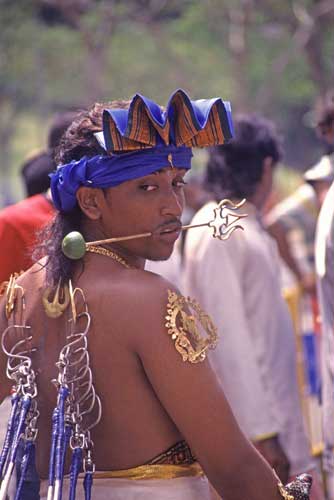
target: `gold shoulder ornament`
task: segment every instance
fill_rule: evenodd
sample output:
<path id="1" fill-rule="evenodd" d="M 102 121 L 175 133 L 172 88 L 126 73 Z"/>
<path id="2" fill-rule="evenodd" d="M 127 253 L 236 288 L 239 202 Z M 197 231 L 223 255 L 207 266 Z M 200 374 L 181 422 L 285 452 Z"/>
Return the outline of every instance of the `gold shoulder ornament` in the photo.
<path id="1" fill-rule="evenodd" d="M 169 290 L 168 291 L 167 316 L 164 318 L 167 320 L 166 325 L 168 333 L 175 342 L 175 348 L 181 354 L 183 361 L 187 361 L 191 363 L 197 363 L 203 361 L 206 357 L 206 352 L 209 348 L 212 349 L 216 347 L 218 340 L 217 328 L 214 325 L 210 317 L 203 311 L 198 303 L 189 297 L 185 297 Z"/>
<path id="2" fill-rule="evenodd" d="M 15 273 L 11 275 L 8 281 L 3 282 L 0 286 L 0 298 L 2 295 L 6 295 L 6 300 L 5 311 L 7 319 L 9 319 L 15 307 L 15 303 L 20 293 L 22 300 L 24 296 L 24 292 L 23 288 L 16 283 L 16 279 L 24 272 L 22 271 L 19 273 Z M 23 306 L 24 308 L 24 301 Z"/>
<path id="3" fill-rule="evenodd" d="M 43 293 L 42 297 L 42 301 L 45 312 L 49 318 L 56 318 L 60 317 L 67 308 L 70 301 L 70 297 L 69 288 L 67 285 L 61 286 L 61 280 L 59 280 L 58 284 L 55 290 L 48 286 Z"/>

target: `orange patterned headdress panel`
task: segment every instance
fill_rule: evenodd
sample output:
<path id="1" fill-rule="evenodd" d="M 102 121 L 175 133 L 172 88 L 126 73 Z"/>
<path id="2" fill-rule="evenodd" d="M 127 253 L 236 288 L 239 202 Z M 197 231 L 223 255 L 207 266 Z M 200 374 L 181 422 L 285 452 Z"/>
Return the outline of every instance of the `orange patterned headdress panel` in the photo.
<path id="1" fill-rule="evenodd" d="M 205 147 L 223 144 L 233 136 L 233 128 L 230 103 L 217 98 L 197 100 L 192 101 L 183 90 L 179 89 L 172 94 L 165 110 L 153 101 L 139 94 L 134 96 L 128 109 L 105 109 L 103 115 L 103 134 L 107 152 L 113 152 L 130 151 L 169 145 L 180 147 Z"/>

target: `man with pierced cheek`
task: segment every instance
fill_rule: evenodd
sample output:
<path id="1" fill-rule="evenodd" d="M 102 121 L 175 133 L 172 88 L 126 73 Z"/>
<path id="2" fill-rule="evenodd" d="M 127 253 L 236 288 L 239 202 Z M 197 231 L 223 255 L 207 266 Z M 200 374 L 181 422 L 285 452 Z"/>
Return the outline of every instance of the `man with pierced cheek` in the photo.
<path id="1" fill-rule="evenodd" d="M 4 479 L 0 491 L 0 498 L 5 498 L 7 485 L 15 464 L 19 473 L 18 487 L 24 497 L 35 456 L 41 481 L 40 497 L 59 500 L 63 494 L 75 498 L 146 500 L 202 500 L 222 497 L 226 500 L 252 500 L 307 499 L 311 478 L 303 476 L 286 488 L 240 430 L 209 361 L 209 351 L 218 341 L 217 330 L 196 301 L 182 296 L 173 284 L 144 269 L 145 259 L 168 259 L 181 229 L 184 176 L 191 165 L 191 148 L 222 144 L 232 136 L 230 105 L 219 98 L 192 102 L 184 91 L 178 90 L 171 97 L 165 111 L 152 101 L 138 94 L 129 102 L 98 104 L 78 115 L 64 136 L 59 152 L 60 165 L 51 178 L 52 197 L 58 213 L 41 246 L 45 256 L 17 280 L 11 279 L 0 305 L 0 329 L 3 333 L 3 350 L 0 355 L 1 397 L 5 397 L 13 385 L 13 405 L 8 460 L 0 472 Z M 16 464 L 18 442 L 23 449 L 22 464 Z M 4 382 L 6 366 L 11 381 Z"/>

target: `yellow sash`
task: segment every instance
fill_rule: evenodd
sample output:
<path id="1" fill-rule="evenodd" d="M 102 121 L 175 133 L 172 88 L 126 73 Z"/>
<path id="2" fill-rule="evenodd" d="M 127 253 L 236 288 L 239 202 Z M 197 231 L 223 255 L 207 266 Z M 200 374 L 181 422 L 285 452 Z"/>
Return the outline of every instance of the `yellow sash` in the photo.
<path id="1" fill-rule="evenodd" d="M 94 475 L 94 479 L 101 479 L 118 478 L 138 480 L 153 479 L 174 479 L 174 478 L 203 476 L 204 474 L 203 470 L 198 462 L 194 462 L 193 464 L 187 465 L 143 465 L 128 469 L 109 471 L 96 471 Z"/>

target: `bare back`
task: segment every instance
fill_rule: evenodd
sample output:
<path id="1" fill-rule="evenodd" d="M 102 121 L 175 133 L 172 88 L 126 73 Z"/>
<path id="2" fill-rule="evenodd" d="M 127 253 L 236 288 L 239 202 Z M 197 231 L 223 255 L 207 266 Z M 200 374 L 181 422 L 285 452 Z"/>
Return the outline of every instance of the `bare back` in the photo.
<path id="1" fill-rule="evenodd" d="M 240 431 L 208 360 L 194 364 L 182 360 L 166 327 L 168 291 L 174 287 L 159 276 L 137 269 L 125 269 L 104 256 L 86 256 L 84 274 L 79 269 L 73 281 L 75 286 L 83 288 L 92 320 L 88 336 L 90 360 L 95 388 L 102 401 L 102 419 L 92 433 L 95 463 L 98 470 L 122 469 L 144 464 L 180 440 L 186 440 L 215 488 L 228 500 L 242 499 L 246 488 L 250 499 L 264 500 L 278 498 L 275 479 L 267 465 Z M 19 278 L 18 283 L 25 289 L 26 307 L 26 324 L 32 327 L 33 345 L 38 350 L 32 355 L 34 368 L 37 373 L 38 399 L 40 414 L 39 425 L 37 466 L 42 478 L 47 475 L 51 428 L 52 411 L 56 403 L 56 391 L 51 382 L 58 374 L 55 364 L 66 339 L 68 316 L 67 312 L 57 319 L 47 318 L 43 306 L 44 272 L 36 265 Z M 1 400 L 10 393 L 10 384 L 4 380 L 6 356 L 0 353 Z M 0 331 L 8 327 L 5 315 L 5 301 L 2 297 L 0 304 Z M 260 473 L 263 487 L 260 498 L 255 477 Z M 242 466 L 245 481 L 241 483 L 234 471 Z"/>
<path id="2" fill-rule="evenodd" d="M 80 287 L 84 292 L 92 321 L 88 336 L 90 360 L 95 388 L 102 401 L 102 419 L 92 433 L 96 466 L 101 470 L 129 468 L 147 462 L 182 438 L 176 427 L 162 406 L 147 377 L 135 345 L 140 338 L 143 319 L 152 313 L 148 302 L 146 311 L 142 309 L 139 304 L 134 302 L 135 297 L 148 293 L 152 285 L 151 281 L 160 280 L 156 276 L 141 270 L 127 270 L 110 264 L 112 272 L 98 273 L 94 264 L 89 261 L 84 274 L 74 281 L 75 286 Z M 41 413 L 39 424 L 39 453 L 40 468 L 43 475 L 47 472 L 43 464 L 47 463 L 51 430 L 51 415 L 56 402 L 56 389 L 51 380 L 58 378 L 56 364 L 60 350 L 66 342 L 67 325 L 69 316 L 67 310 L 62 317 L 57 319 L 49 318 L 45 313 L 42 301 L 42 294 L 45 289 L 44 280 L 44 270 L 36 271 L 36 266 L 19 279 L 25 291 L 26 309 L 26 323 L 32 327 L 33 344 L 37 351 L 33 358 L 33 367 L 38 373 L 39 406 Z"/>

